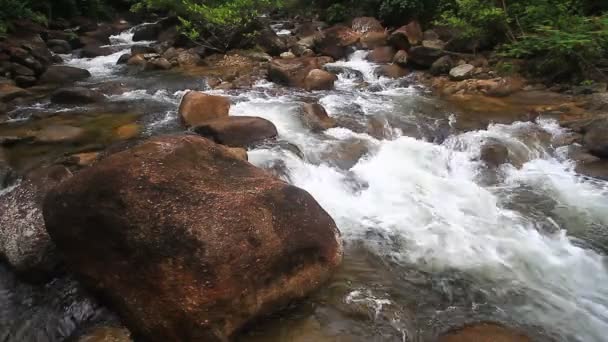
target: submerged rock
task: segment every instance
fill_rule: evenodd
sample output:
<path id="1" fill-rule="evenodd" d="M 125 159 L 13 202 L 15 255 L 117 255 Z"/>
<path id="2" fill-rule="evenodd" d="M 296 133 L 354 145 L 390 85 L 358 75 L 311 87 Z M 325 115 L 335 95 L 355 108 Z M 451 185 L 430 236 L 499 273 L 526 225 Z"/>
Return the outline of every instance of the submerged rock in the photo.
<path id="1" fill-rule="evenodd" d="M 275 125 L 271 122 L 260 117 L 238 116 L 233 116 L 229 117 L 223 118 L 208 121 L 194 128 L 196 133 L 220 144 L 232 147 L 247 147 L 256 145 L 270 139 L 274 139 L 278 134 Z"/>
<path id="2" fill-rule="evenodd" d="M 319 131 L 335 127 L 336 123 L 335 119 L 329 117 L 324 107 L 317 103 L 305 103 L 302 107 L 302 111 L 305 123 L 314 131 Z"/>
<path id="3" fill-rule="evenodd" d="M 481 148 L 480 156 L 480 160 L 484 162 L 488 167 L 495 168 L 505 163 L 509 162 L 509 152 L 506 146 L 495 140 L 490 140 L 483 144 Z"/>
<path id="4" fill-rule="evenodd" d="M 47 144 L 60 143 L 69 143 L 76 142 L 83 139 L 86 134 L 86 130 L 82 128 L 66 125 L 50 125 L 43 128 L 35 134 L 35 141 L 39 143 Z"/>
<path id="5" fill-rule="evenodd" d="M 209 95 L 200 92 L 190 91 L 182 98 L 178 112 L 181 119 L 184 124 L 189 127 L 198 126 L 208 121 L 215 119 L 227 117 L 229 113 L 230 106 L 230 102 L 229 98 L 221 96 Z"/>
<path id="6" fill-rule="evenodd" d="M 13 189 L 0 195 L 0 256 L 8 261 L 12 268 L 25 278 L 36 281 L 45 280 L 51 276 L 59 264 L 59 260 L 54 247 L 46 231 L 42 213 L 42 204 L 45 194 L 52 188 L 72 175 L 65 167 L 55 166 L 37 171 L 31 174 Z"/>
<path id="7" fill-rule="evenodd" d="M 497 324 L 489 323 L 481 323 L 479 324 L 471 325 L 458 330 L 452 331 L 438 338 L 438 342 L 516 342 L 531 342 L 532 340 L 527 336 L 517 331 L 502 326 Z"/>
<path id="8" fill-rule="evenodd" d="M 226 341 L 247 323 L 260 316 L 273 312 L 296 299 L 302 298 L 321 285 L 339 265 L 342 255 L 339 233 L 332 219 L 307 192 L 272 177 L 269 173 L 235 157 L 225 148 L 197 136 L 166 136 L 150 140 L 130 150 L 112 155 L 51 191 L 45 200 L 44 215 L 48 231 L 71 267 L 88 287 L 103 295 L 120 315 L 129 329 L 151 341 Z"/>

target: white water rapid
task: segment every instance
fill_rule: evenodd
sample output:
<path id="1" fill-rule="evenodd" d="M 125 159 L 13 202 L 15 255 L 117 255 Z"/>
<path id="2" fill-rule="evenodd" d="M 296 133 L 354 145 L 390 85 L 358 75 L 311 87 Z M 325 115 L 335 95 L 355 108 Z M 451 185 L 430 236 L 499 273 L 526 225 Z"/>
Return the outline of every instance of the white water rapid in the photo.
<path id="1" fill-rule="evenodd" d="M 536 329 L 560 341 L 600 342 L 608 340 L 608 271 L 605 255 L 608 244 L 595 243 L 594 238 L 608 235 L 608 183 L 579 176 L 560 141 L 568 132 L 549 119 L 505 125 L 493 124 L 485 130 L 462 132 L 450 125 L 459 118 L 437 105 L 438 101 L 408 80 L 393 80 L 376 76 L 376 65 L 365 60 L 366 52 L 357 51 L 346 60 L 329 65 L 341 70 L 336 90 L 310 93 L 296 90 L 277 91 L 278 86 L 263 82 L 248 90 L 212 93 L 229 95 L 233 102 L 231 115 L 256 115 L 272 121 L 278 128 L 280 143 L 249 150 L 250 163 L 278 171 L 285 180 L 310 192 L 335 220 L 347 244 L 361 242 L 388 265 L 396 277 L 409 289 L 428 287 L 428 293 L 441 293 L 442 302 L 418 298 L 414 300 L 429 320 L 446 318 L 453 311 L 475 314 L 477 307 L 491 308 L 478 317 L 501 320 Z M 177 86 L 172 82 L 171 87 L 139 88 L 109 98 L 113 101 L 155 101 L 167 105 L 146 119 L 148 134 L 159 134 L 178 126 L 176 111 L 180 98 L 191 85 Z M 123 67 L 114 65 L 119 56 L 130 48 L 132 34 L 128 32 L 112 38 L 116 54 L 90 59 L 69 58 L 66 64 L 88 69 L 96 82 L 124 76 Z M 301 120 L 300 106 L 306 97 L 317 99 L 340 126 L 321 133 L 313 133 Z M 480 160 L 481 146 L 488 141 L 497 141 L 508 148 L 512 164 L 505 164 L 496 170 L 488 169 Z M 388 294 L 378 302 L 372 293 L 370 288 L 358 289 L 343 299 L 348 303 L 373 302 L 375 312 L 399 300 Z M 194 82 L 202 90 L 205 82 L 201 79 Z M 466 297 L 466 300 L 452 299 L 451 295 Z"/>

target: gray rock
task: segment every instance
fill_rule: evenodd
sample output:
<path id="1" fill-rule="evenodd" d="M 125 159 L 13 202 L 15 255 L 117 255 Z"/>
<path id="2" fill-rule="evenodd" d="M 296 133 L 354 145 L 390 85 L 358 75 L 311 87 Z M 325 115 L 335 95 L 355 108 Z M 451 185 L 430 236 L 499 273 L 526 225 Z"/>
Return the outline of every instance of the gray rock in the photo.
<path id="1" fill-rule="evenodd" d="M 468 64 L 462 64 L 451 69 L 449 73 L 450 77 L 452 80 L 459 81 L 471 78 L 475 69 L 474 65 Z"/>
<path id="2" fill-rule="evenodd" d="M 63 180 L 71 176 L 70 171 L 60 165 L 36 171 L 15 187 L 0 193 L 0 255 L 21 275 L 31 280 L 42 281 L 50 277 L 59 264 L 59 260 L 49 236 L 46 231 L 42 213 L 42 202 L 46 193 Z"/>

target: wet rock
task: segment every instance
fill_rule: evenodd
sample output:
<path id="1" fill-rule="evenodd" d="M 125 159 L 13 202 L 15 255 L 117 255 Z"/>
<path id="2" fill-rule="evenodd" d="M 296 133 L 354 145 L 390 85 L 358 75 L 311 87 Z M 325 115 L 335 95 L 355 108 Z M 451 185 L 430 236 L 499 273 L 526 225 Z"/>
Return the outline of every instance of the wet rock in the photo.
<path id="1" fill-rule="evenodd" d="M 39 143 L 47 144 L 60 143 L 70 143 L 78 141 L 83 139 L 86 135 L 86 131 L 82 128 L 66 125 L 50 125 L 43 128 L 35 134 L 35 141 Z"/>
<path id="2" fill-rule="evenodd" d="M 139 66 L 144 67 L 147 62 L 143 55 L 136 55 L 130 57 L 127 62 L 127 65 L 132 66 Z"/>
<path id="3" fill-rule="evenodd" d="M 446 56 L 441 57 L 434 62 L 431 66 L 429 71 L 432 75 L 437 76 L 445 74 L 448 74 L 455 64 L 451 56 L 446 55 Z"/>
<path id="4" fill-rule="evenodd" d="M 71 87 L 67 88 L 61 88 L 55 91 L 51 96 L 51 102 L 58 104 L 70 104 L 74 105 L 94 103 L 103 101 L 105 97 L 101 92 L 87 88 L 83 87 Z"/>
<path id="5" fill-rule="evenodd" d="M 88 45 L 83 48 L 82 49 L 80 54 L 81 58 L 93 58 L 101 56 L 107 56 L 112 54 L 113 53 L 112 49 L 108 47 L 104 47 L 96 45 Z"/>
<path id="6" fill-rule="evenodd" d="M 388 39 L 389 43 L 398 50 L 409 50 L 411 46 L 413 46 L 421 44 L 424 38 L 424 36 L 420 25 L 418 21 L 413 21 L 408 24 L 399 28 L 391 33 Z"/>
<path id="7" fill-rule="evenodd" d="M 391 64 L 387 65 L 384 65 L 379 67 L 378 71 L 379 75 L 391 78 L 396 79 L 407 76 L 409 74 L 409 70 L 400 66 L 396 64 Z"/>
<path id="8" fill-rule="evenodd" d="M 152 60 L 147 63 L 145 69 L 148 70 L 168 70 L 172 68 L 173 67 L 171 63 L 167 60 L 164 58 L 157 58 Z"/>
<path id="9" fill-rule="evenodd" d="M 147 24 L 141 25 L 133 29 L 134 36 L 133 34 L 133 41 L 153 41 L 157 40 L 160 33 L 162 29 L 162 25 L 154 23 L 156 24 Z"/>
<path id="10" fill-rule="evenodd" d="M 20 65 L 39 73 L 43 71 L 44 67 L 41 62 L 31 55 L 29 51 L 22 48 L 13 47 L 9 48 L 10 60 Z"/>
<path id="11" fill-rule="evenodd" d="M 173 47 L 171 47 L 165 51 L 161 54 L 162 57 L 170 61 L 176 59 L 182 50 L 177 49 Z"/>
<path id="12" fill-rule="evenodd" d="M 10 165 L 7 157 L 4 151 L 3 147 L 0 147 L 0 191 L 5 188 L 12 184 L 16 179 L 16 175 Z"/>
<path id="13" fill-rule="evenodd" d="M 608 159 L 601 159 L 597 158 L 593 160 L 584 161 L 577 163 L 576 169 L 575 169 L 577 173 L 590 177 L 600 179 L 608 182 Z"/>
<path id="14" fill-rule="evenodd" d="M 9 83 L 0 83 L 0 102 L 8 102 L 12 100 L 17 98 L 22 97 L 29 95 L 29 94 L 26 90 L 16 86 Z"/>
<path id="15" fill-rule="evenodd" d="M 208 121 L 215 119 L 227 117 L 229 113 L 230 106 L 230 102 L 229 98 L 221 96 L 209 95 L 200 92 L 190 91 L 182 99 L 178 112 L 183 123 L 187 126 L 198 126 Z"/>
<path id="16" fill-rule="evenodd" d="M 321 158 L 343 170 L 349 170 L 358 163 L 361 158 L 369 152 L 369 145 L 363 140 L 353 138 L 341 142 L 329 151 L 322 153 Z"/>
<path id="17" fill-rule="evenodd" d="M 322 68 L 327 71 L 337 75 L 342 74 L 346 76 L 346 77 L 353 78 L 357 80 L 362 82 L 364 79 L 363 73 L 361 71 L 347 67 L 338 65 L 326 65 Z"/>
<path id="18" fill-rule="evenodd" d="M 329 90 L 333 89 L 335 81 L 337 80 L 337 76 L 324 70 L 320 69 L 314 69 L 309 72 L 304 81 L 305 85 L 305 89 L 310 90 Z"/>
<path id="19" fill-rule="evenodd" d="M 217 143 L 231 147 L 239 147 L 243 148 L 257 145 L 267 140 L 275 139 L 278 134 L 276 128 L 273 123 L 260 117 L 237 116 L 232 116 L 208 121 L 194 128 L 196 133 Z"/>
<path id="20" fill-rule="evenodd" d="M 200 56 L 196 53 L 190 50 L 188 50 L 179 53 L 176 58 L 177 63 L 181 66 L 194 66 L 198 65 L 202 63 L 202 60 Z"/>
<path id="21" fill-rule="evenodd" d="M 488 167 L 495 168 L 501 165 L 509 162 L 509 152 L 506 146 L 505 146 L 498 141 L 493 140 L 489 140 L 482 145 L 480 153 L 480 160 L 484 162 Z"/>
<path id="22" fill-rule="evenodd" d="M 608 158 L 608 115 L 601 115 L 589 120 L 585 120 L 570 122 L 565 124 L 566 126 L 583 135 L 583 146 L 589 150 L 591 154 L 601 158 Z"/>
<path id="23" fill-rule="evenodd" d="M 127 64 L 130 59 L 132 56 L 132 55 L 128 53 L 124 53 L 126 54 L 121 55 L 117 61 L 117 65 Z"/>
<path id="24" fill-rule="evenodd" d="M 324 107 L 317 103 L 307 103 L 302 106 L 302 110 L 304 121 L 313 131 L 320 131 L 335 127 L 336 125 L 336 121 L 328 115 Z"/>
<path id="25" fill-rule="evenodd" d="M 375 47 L 368 55 L 367 59 L 372 62 L 377 63 L 391 63 L 395 55 L 395 52 L 393 48 L 388 46 Z M 407 53 L 406 55 L 406 61 L 407 59 Z"/>
<path id="26" fill-rule="evenodd" d="M 445 55 L 444 51 L 439 49 L 431 48 L 423 46 L 414 46 L 409 50 L 409 54 L 410 60 L 420 66 L 425 67 L 431 67 L 435 61 L 436 61 L 440 58 Z"/>
<path id="27" fill-rule="evenodd" d="M 392 62 L 401 66 L 406 66 L 408 62 L 408 55 L 406 51 L 404 50 L 399 50 L 394 56 Z"/>
<path id="28" fill-rule="evenodd" d="M 374 49 L 378 47 L 384 46 L 387 44 L 387 40 L 388 36 L 386 32 L 369 32 L 364 34 L 360 39 L 360 44 L 363 49 Z"/>
<path id="29" fill-rule="evenodd" d="M 383 32 L 384 28 L 380 22 L 376 18 L 370 17 L 357 17 L 352 20 L 352 24 L 351 26 L 353 31 L 363 34 L 369 32 Z"/>
<path id="30" fill-rule="evenodd" d="M 51 66 L 40 76 L 39 82 L 43 84 L 65 84 L 83 80 L 88 78 L 91 76 L 90 72 L 84 69 L 77 68 L 68 66 Z"/>
<path id="31" fill-rule="evenodd" d="M 153 54 L 158 52 L 153 48 L 153 47 L 141 45 L 135 45 L 131 47 L 131 55 L 136 55 L 140 54 L 142 55 L 149 54 Z"/>
<path id="32" fill-rule="evenodd" d="M 473 342 L 471 341 L 480 342 L 533 342 L 530 338 L 523 334 L 517 331 L 497 324 L 489 323 L 481 323 L 472 325 L 450 332 L 438 338 L 438 342 Z"/>
<path id="33" fill-rule="evenodd" d="M 474 72 L 475 68 L 473 65 L 469 64 L 462 64 L 451 69 L 449 73 L 450 79 L 454 80 L 455 81 L 460 81 L 471 78 Z"/>
<path id="34" fill-rule="evenodd" d="M 139 135 L 141 128 L 138 124 L 134 123 L 130 123 L 130 124 L 123 125 L 119 127 L 115 130 L 115 135 L 118 139 L 123 140 L 131 139 L 136 137 Z"/>
<path id="35" fill-rule="evenodd" d="M 26 88 L 34 86 L 37 82 L 37 79 L 33 76 L 16 76 L 15 79 L 16 85 L 19 87 Z"/>
<path id="36" fill-rule="evenodd" d="M 269 64 L 268 77 L 270 81 L 280 84 L 294 87 L 305 88 L 305 80 L 311 70 L 322 68 L 324 65 L 333 61 L 330 57 L 300 57 L 293 59 L 275 59 Z"/>
<path id="37" fill-rule="evenodd" d="M 335 59 L 340 59 L 346 57 L 350 47 L 354 46 L 359 41 L 361 34 L 354 31 L 350 28 L 343 25 L 337 25 L 322 31 L 315 40 L 314 50 L 321 55 L 329 56 Z"/>
<path id="38" fill-rule="evenodd" d="M 130 150 L 115 154 L 78 174 L 50 192 L 45 199 L 44 215 L 49 233 L 71 267 L 88 287 L 105 296 L 130 330 L 151 341 L 227 341 L 244 325 L 254 319 L 278 310 L 288 303 L 307 295 L 326 281 L 341 261 L 342 254 L 338 231 L 333 221 L 308 193 L 273 177 L 267 172 L 236 158 L 224 148 L 200 137 L 190 136 L 166 136 L 150 140 Z"/>
<path id="39" fill-rule="evenodd" d="M 71 52 L 72 48 L 69 42 L 65 40 L 59 39 L 52 39 L 47 41 L 47 45 L 52 52 L 59 54 L 66 54 Z"/>
<path id="40" fill-rule="evenodd" d="M 42 204 L 45 194 L 62 181 L 72 176 L 64 166 L 54 166 L 33 172 L 27 178 L 9 192 L 0 195 L 0 255 L 22 276 L 33 281 L 43 281 L 50 277 L 60 263 L 52 242 L 46 231 L 42 213 Z"/>
<path id="41" fill-rule="evenodd" d="M 35 76 L 35 72 L 31 69 L 19 64 L 15 63 L 14 62 L 11 66 L 11 74 L 13 78 L 15 78 L 19 76 L 33 77 Z"/>
<path id="42" fill-rule="evenodd" d="M 268 26 L 264 26 L 261 30 L 258 31 L 258 34 L 255 40 L 257 45 L 262 48 L 262 50 L 272 56 L 278 56 L 287 49 L 287 45 L 285 44 L 284 40 L 277 35 L 272 28 Z"/>

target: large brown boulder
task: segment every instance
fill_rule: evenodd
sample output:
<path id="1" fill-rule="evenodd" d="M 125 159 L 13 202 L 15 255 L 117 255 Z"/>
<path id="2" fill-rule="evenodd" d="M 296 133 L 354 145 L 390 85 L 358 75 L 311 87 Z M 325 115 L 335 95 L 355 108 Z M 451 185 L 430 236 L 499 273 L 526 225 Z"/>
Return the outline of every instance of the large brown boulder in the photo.
<path id="1" fill-rule="evenodd" d="M 51 237 L 71 268 L 87 286 L 103 296 L 132 332 L 149 341 L 226 341 L 248 322 L 307 295 L 326 281 L 341 261 L 342 251 L 338 231 L 333 221 L 308 193 L 273 177 L 267 172 L 235 157 L 225 148 L 201 137 L 191 136 L 166 136 L 152 139 L 130 150 L 115 154 L 82 171 L 50 192 L 45 199 L 44 218 Z"/>
<path id="2" fill-rule="evenodd" d="M 31 280 L 39 281 L 47 279 L 55 271 L 59 261 L 53 244 L 45 228 L 42 212 L 42 205 L 45 194 L 52 188 L 67 178 L 71 177 L 71 173 L 63 166 L 55 166 L 36 171 L 31 174 L 14 188 L 4 192 L 0 191 L 0 256 L 6 260 L 19 274 Z"/>
<path id="3" fill-rule="evenodd" d="M 368 32 L 363 35 L 360 40 L 360 44 L 362 48 L 367 49 L 374 49 L 383 46 L 387 44 L 387 33 L 383 31 L 379 32 L 373 31 L 372 32 Z"/>
<path id="4" fill-rule="evenodd" d="M 205 122 L 199 126 L 193 129 L 196 133 L 209 139 L 217 143 L 231 147 L 250 147 L 270 139 L 274 139 L 278 134 L 275 125 L 271 122 L 260 117 L 238 116 L 232 116 L 230 117 L 222 118 Z"/>
<path id="5" fill-rule="evenodd" d="M 412 46 L 421 44 L 424 39 L 424 34 L 418 21 L 413 21 L 408 24 L 399 28 L 391 33 L 389 37 L 389 41 L 392 46 L 399 50 L 408 50 Z"/>
<path id="6" fill-rule="evenodd" d="M 68 66 L 50 66 L 41 76 L 39 82 L 45 84 L 65 84 L 83 80 L 88 78 L 91 76 L 90 72 L 84 69 L 77 68 Z"/>
<path id="7" fill-rule="evenodd" d="M 314 48 L 316 52 L 322 55 L 329 56 L 335 59 L 340 59 L 346 57 L 350 47 L 356 45 L 360 38 L 361 34 L 344 25 L 336 25 L 321 32 L 315 39 L 315 43 Z"/>
<path id="8" fill-rule="evenodd" d="M 382 46 L 374 48 L 367 56 L 367 59 L 372 62 L 377 63 L 388 63 L 392 62 L 396 52 L 392 47 L 388 46 Z"/>
<path id="9" fill-rule="evenodd" d="M 336 75 L 321 69 L 313 69 L 308 74 L 305 79 L 305 89 L 310 90 L 329 90 L 333 89 L 335 81 L 338 79 Z"/>
<path id="10" fill-rule="evenodd" d="M 305 88 L 305 80 L 312 69 L 320 69 L 324 65 L 333 61 L 333 59 L 329 57 L 299 57 L 301 58 L 285 59 L 276 59 L 271 62 L 269 66 L 268 76 L 270 81 L 280 84 L 294 87 Z"/>
<path id="11" fill-rule="evenodd" d="M 187 126 L 198 126 L 207 121 L 215 119 L 227 117 L 229 115 L 230 103 L 229 98 L 221 96 L 209 95 L 200 92 L 190 91 L 183 97 L 178 110 L 179 115 L 183 123 Z"/>

